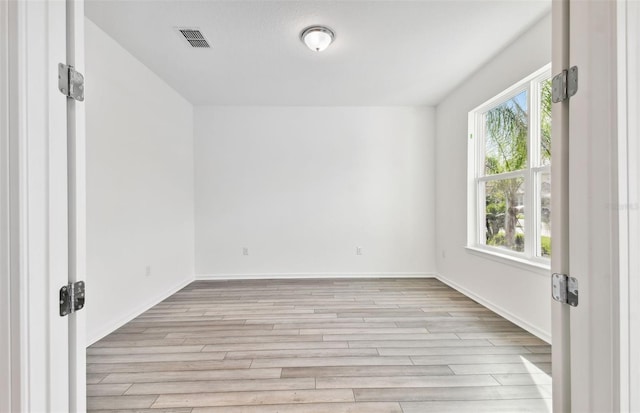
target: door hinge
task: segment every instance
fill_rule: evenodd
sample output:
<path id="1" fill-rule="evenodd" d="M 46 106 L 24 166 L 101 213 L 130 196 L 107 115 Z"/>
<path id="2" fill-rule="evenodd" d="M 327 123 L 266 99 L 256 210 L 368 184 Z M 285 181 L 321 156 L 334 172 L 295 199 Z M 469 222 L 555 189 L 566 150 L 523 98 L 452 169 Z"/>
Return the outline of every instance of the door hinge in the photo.
<path id="1" fill-rule="evenodd" d="M 564 70 L 559 74 L 553 77 L 552 82 L 552 101 L 556 103 L 564 101 L 576 94 L 578 89 L 578 69 L 576 65 L 567 70 Z"/>
<path id="2" fill-rule="evenodd" d="M 60 300 L 60 316 L 66 316 L 82 309 L 85 303 L 85 284 L 83 280 L 63 286 L 60 290 L 59 298 Z"/>
<path id="3" fill-rule="evenodd" d="M 565 274 L 554 273 L 552 276 L 552 296 L 554 300 L 574 307 L 578 307 L 578 280 Z"/>
<path id="4" fill-rule="evenodd" d="M 67 97 L 80 101 L 84 101 L 84 76 L 72 66 L 59 63 L 58 68 L 58 77 L 59 81 L 58 86 L 60 91 Z"/>

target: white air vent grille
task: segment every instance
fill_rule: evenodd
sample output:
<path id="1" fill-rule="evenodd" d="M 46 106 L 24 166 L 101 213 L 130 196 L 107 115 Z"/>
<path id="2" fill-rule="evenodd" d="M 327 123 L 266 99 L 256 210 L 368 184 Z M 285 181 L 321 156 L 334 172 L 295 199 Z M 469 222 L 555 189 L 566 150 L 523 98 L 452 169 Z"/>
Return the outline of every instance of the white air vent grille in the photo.
<path id="1" fill-rule="evenodd" d="M 198 48 L 209 48 L 211 47 L 209 43 L 199 29 L 195 28 L 178 28 L 177 31 L 181 34 L 184 39 L 191 47 Z"/>

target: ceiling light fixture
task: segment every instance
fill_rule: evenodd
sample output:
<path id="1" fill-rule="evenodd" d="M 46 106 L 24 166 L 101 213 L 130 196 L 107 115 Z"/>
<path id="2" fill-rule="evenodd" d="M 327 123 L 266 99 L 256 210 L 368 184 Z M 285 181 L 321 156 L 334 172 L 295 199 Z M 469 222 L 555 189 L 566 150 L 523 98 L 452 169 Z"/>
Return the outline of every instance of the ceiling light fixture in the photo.
<path id="1" fill-rule="evenodd" d="M 330 29 L 324 26 L 310 26 L 302 31 L 300 37 L 303 42 L 312 50 L 318 52 L 325 50 L 333 41 L 335 37 L 334 32 Z"/>

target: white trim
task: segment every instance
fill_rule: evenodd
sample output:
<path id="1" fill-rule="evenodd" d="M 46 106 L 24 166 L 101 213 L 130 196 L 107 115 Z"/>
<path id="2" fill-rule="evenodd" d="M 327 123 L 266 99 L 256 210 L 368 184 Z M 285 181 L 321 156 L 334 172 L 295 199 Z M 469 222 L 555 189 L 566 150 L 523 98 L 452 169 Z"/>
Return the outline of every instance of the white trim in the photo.
<path id="1" fill-rule="evenodd" d="M 25 69 L 27 60 L 25 47 L 26 41 L 26 15 L 24 2 L 8 2 L 9 16 L 9 123 L 10 189 L 9 194 L 10 206 L 10 275 L 11 301 L 12 393 L 11 398 L 12 408 L 16 411 L 28 411 L 30 405 L 29 382 L 30 369 L 28 356 L 29 342 L 28 317 L 28 295 L 25 286 L 27 282 L 25 275 L 26 261 L 21 245 L 26 242 L 26 222 L 23 206 L 27 202 L 24 188 L 26 180 L 24 170 L 25 158 L 24 141 L 27 122 L 26 117 L 26 99 L 22 97 L 26 94 Z"/>
<path id="2" fill-rule="evenodd" d="M 356 278 L 360 279 L 373 278 L 387 279 L 392 278 L 433 278 L 437 279 L 517 325 L 528 331 L 546 342 L 551 343 L 550 335 L 518 317 L 501 307 L 471 292 L 437 273 L 429 272 L 404 272 L 388 273 L 383 273 L 256 273 L 234 274 L 200 274 L 195 277 L 195 281 L 218 281 L 241 280 L 284 279 L 343 279 Z M 88 339 L 88 346 L 96 342 L 124 325 L 130 321 L 193 282 L 194 280 L 184 280 L 170 290 L 147 301 L 126 316 L 102 328 L 100 333 Z"/>
<path id="3" fill-rule="evenodd" d="M 101 327 L 96 334 L 87 335 L 87 341 L 86 346 L 88 347 L 108 335 L 120 328 L 140 315 L 166 299 L 179 291 L 194 281 L 192 277 L 179 282 L 164 292 L 144 301 L 135 308 L 128 312 L 127 315 Z"/>
<path id="4" fill-rule="evenodd" d="M 569 331 L 570 351 L 564 354 L 564 358 L 570 358 L 571 382 L 571 408 L 556 411 L 589 412 L 619 412 L 618 318 L 619 300 L 617 287 L 619 278 L 618 218 L 619 212 L 615 207 L 618 200 L 618 161 L 617 156 L 618 134 L 616 27 L 616 3 L 611 1 L 587 0 L 571 0 L 569 5 L 570 19 L 570 65 L 579 67 L 579 91 L 569 102 L 569 185 L 565 188 L 569 197 L 569 204 L 559 203 L 568 215 L 569 239 L 569 263 L 568 273 L 579 279 L 580 301 L 578 307 L 569 309 Z M 561 220 L 552 219 L 555 228 Z M 557 205 L 555 196 L 552 200 L 555 210 Z M 556 359 L 552 357 L 554 373 Z M 559 181 L 553 177 L 554 185 Z M 553 236 L 554 247 L 557 239 Z"/>
<path id="5" fill-rule="evenodd" d="M 475 294 L 456 283 L 441 275 L 437 275 L 436 278 L 445 284 L 470 298 L 504 318 L 524 329 L 547 343 L 551 343 L 551 336 L 549 332 L 546 332 L 527 322 L 498 305 Z"/>
<path id="6" fill-rule="evenodd" d="M 10 218 L 9 211 L 10 207 L 9 192 L 9 98 L 9 11 L 8 2 L 2 1 L 0 5 L 0 373 L 0 395 L 0 411 L 5 412 L 16 411 L 12 407 L 12 381 L 11 320 L 11 310 L 10 251 Z"/>
<path id="7" fill-rule="evenodd" d="M 64 60 L 64 2 L 9 1 L 9 87 L 10 183 L 11 313 L 12 379 L 12 411 L 68 411 L 67 320 L 58 316 L 58 289 L 66 280 L 66 250 L 61 253 L 66 241 L 66 207 L 64 201 L 66 190 L 60 178 L 65 175 L 65 159 L 66 124 L 64 116 L 65 97 L 57 92 L 57 63 Z"/>
<path id="8" fill-rule="evenodd" d="M 494 96 L 470 111 L 471 112 L 485 112 L 495 107 L 497 101 L 506 101 L 516 96 L 523 91 L 528 90 L 528 84 L 536 80 L 541 81 L 547 78 L 551 70 L 551 63 L 549 63 L 544 66 L 530 75 L 522 79 L 502 92 Z"/>
<path id="9" fill-rule="evenodd" d="M 199 281 L 210 280 L 243 280 L 276 279 L 332 279 L 355 278 L 436 278 L 438 274 L 431 272 L 373 272 L 369 273 L 246 273 L 234 274 L 226 273 L 204 274 L 197 274 L 195 279 Z"/>
<path id="10" fill-rule="evenodd" d="M 511 179 L 518 178 L 522 177 L 524 179 L 526 174 L 526 170 L 525 169 L 521 170 L 514 171 L 501 173 L 500 174 L 486 175 L 478 177 L 477 180 L 479 182 L 487 182 L 501 180 Z"/>
<path id="11" fill-rule="evenodd" d="M 468 117 L 468 130 L 470 139 L 468 145 L 468 163 L 467 168 L 468 182 L 467 193 L 468 197 L 467 212 L 467 248 L 480 252 L 495 255 L 505 259 L 512 259 L 519 263 L 528 263 L 534 267 L 548 268 L 550 260 L 537 255 L 541 251 L 540 222 L 540 203 L 539 178 L 541 171 L 550 171 L 550 165 L 539 165 L 540 129 L 540 84 L 551 78 L 551 64 L 548 64 L 531 74 L 469 112 Z M 488 175 L 485 172 L 485 114 L 523 92 L 527 92 L 527 111 L 528 115 L 527 136 L 527 166 L 523 169 Z M 522 178 L 524 189 L 524 204 L 527 215 L 524 220 L 524 250 L 520 252 L 506 252 L 487 245 L 485 239 L 486 203 L 485 184 L 495 181 Z"/>
<path id="12" fill-rule="evenodd" d="M 248 280 L 285 279 L 293 280 L 298 279 L 343 279 L 356 278 L 360 279 L 373 278 L 385 279 L 396 278 L 435 278 L 515 324 L 548 343 L 552 342 L 550 334 L 525 321 L 498 305 L 475 294 L 437 273 L 431 272 L 402 272 L 390 273 L 383 273 L 255 273 L 233 274 L 205 274 L 195 275 L 195 281 L 215 281 Z M 181 282 L 164 293 L 148 300 L 127 315 L 102 328 L 99 333 L 88 338 L 87 347 L 111 333 L 193 282 L 194 280 L 190 279 Z"/>
<path id="13" fill-rule="evenodd" d="M 69 264 L 68 281 L 73 282 L 82 280 L 91 284 L 91 280 L 87 280 L 86 267 L 86 166 L 85 104 L 71 99 L 67 99 L 67 153 L 68 213 L 68 249 Z M 81 311 L 70 315 L 69 320 L 69 362 L 70 412 L 86 412 L 86 311 Z M 84 50 L 84 0 L 66 0 L 66 59 L 66 63 L 73 66 L 81 73 L 85 73 Z"/>
<path id="14" fill-rule="evenodd" d="M 630 199 L 628 195 L 629 191 L 628 181 L 630 172 L 628 162 L 633 155 L 628 153 L 629 149 L 628 121 L 627 116 L 627 40 L 626 22 L 627 2 L 623 0 L 617 3 L 617 73 L 618 137 L 618 202 L 619 212 L 618 216 L 619 236 L 618 242 L 619 248 L 619 284 L 618 288 L 619 300 L 619 364 L 620 368 L 619 375 L 620 387 L 619 402 L 620 412 L 630 412 L 631 393 L 630 382 L 630 336 L 629 331 L 630 323 L 629 314 L 630 310 L 629 271 L 630 266 L 629 245 L 629 208 L 620 208 L 628 203 Z"/>
<path id="15" fill-rule="evenodd" d="M 391 273 L 385 272 L 383 273 L 259 273 L 237 274 L 202 274 L 196 275 L 196 281 L 208 281 L 250 280 L 271 279 L 338 279 L 359 278 L 363 279 L 370 278 L 434 278 L 440 281 L 484 306 L 548 343 L 552 341 L 549 333 L 542 330 L 516 316 L 503 308 L 475 294 L 437 273 L 431 272 L 401 272 Z M 539 273 L 539 271 L 533 271 Z"/>
<path id="16" fill-rule="evenodd" d="M 547 263 L 535 261 L 509 254 L 509 251 L 501 252 L 498 248 L 492 247 L 469 246 L 464 248 L 468 251 L 467 252 L 477 256 L 499 262 L 499 263 L 514 266 L 521 269 L 533 272 L 539 275 L 546 276 L 550 276 L 550 265 Z"/>
<path id="17" fill-rule="evenodd" d="M 637 252 L 640 247 L 640 220 L 639 211 L 640 177 L 638 166 L 640 159 L 640 147 L 638 143 L 638 118 L 640 95 L 640 84 L 636 76 L 628 76 L 638 71 L 640 59 L 640 43 L 637 38 L 640 28 L 640 6 L 634 1 L 622 0 L 617 5 L 618 103 L 618 180 L 619 274 L 619 344 L 618 348 L 620 369 L 619 373 L 620 387 L 619 401 L 621 412 L 633 412 L 640 411 L 640 395 L 636 390 L 640 381 L 640 359 L 637 350 L 640 339 L 640 307 L 638 303 L 640 289 L 637 277 L 631 276 L 640 272 L 640 259 Z"/>
<path id="18" fill-rule="evenodd" d="M 630 168 L 628 172 L 629 194 L 630 201 L 628 207 L 631 217 L 629 228 L 630 237 L 628 247 L 628 252 L 630 257 L 629 268 L 629 274 L 637 275 L 630 279 L 629 291 L 629 312 L 625 315 L 629 320 L 629 352 L 630 356 L 629 365 L 629 405 L 630 411 L 640 411 L 640 394 L 637 390 L 640 386 L 640 356 L 637 350 L 640 345 L 640 281 L 637 276 L 640 272 L 640 257 L 637 253 L 640 249 L 640 144 L 637 139 L 640 134 L 640 123 L 639 119 L 640 107 L 640 84 L 637 74 L 640 69 L 640 3 L 626 0 L 627 8 L 627 37 L 628 41 L 627 56 L 627 73 L 633 73 L 637 75 L 629 77 L 627 106 L 628 114 L 627 118 L 628 124 L 627 134 L 630 139 L 629 156 L 628 164 Z"/>
<path id="19" fill-rule="evenodd" d="M 553 201 L 551 216 L 552 249 L 551 266 L 552 272 L 570 274 L 569 261 L 569 222 L 570 218 L 569 195 L 569 101 L 552 104 L 552 155 L 555 161 L 552 171 L 551 197 Z M 553 339 L 552 354 L 552 403 L 554 412 L 571 412 L 571 361 L 569 323 L 570 315 L 570 306 L 551 300 L 551 335 Z M 552 73 L 559 73 L 570 66 L 569 51 L 570 26 L 569 22 L 570 8 L 570 0 L 558 0 L 552 2 Z"/>
<path id="20" fill-rule="evenodd" d="M 42 22 L 46 24 L 43 33 L 47 52 L 39 70 L 34 71 L 33 75 L 40 76 L 45 73 L 47 78 L 44 91 L 35 98 L 45 97 L 43 111 L 48 137 L 36 146 L 46 148 L 44 192 L 43 197 L 47 202 L 46 208 L 47 214 L 44 231 L 40 233 L 46 237 L 42 245 L 34 236 L 30 239 L 42 246 L 45 260 L 43 267 L 47 269 L 48 283 L 44 298 L 46 302 L 45 310 L 49 320 L 46 338 L 50 343 L 47 350 L 49 385 L 48 404 L 50 411 L 71 411 L 70 399 L 69 348 L 69 318 L 59 316 L 59 289 L 69 281 L 69 237 L 68 224 L 69 220 L 68 189 L 67 120 L 67 99 L 58 89 L 58 63 L 66 61 L 66 1 L 51 1 L 46 3 L 46 18 Z M 30 60 L 28 66 L 29 72 L 38 64 L 38 60 Z M 39 48 L 36 43 L 28 46 L 31 50 Z M 29 89 L 34 80 L 29 77 Z M 30 309 L 34 308 L 35 301 L 31 301 Z M 29 121 L 29 129 L 33 126 L 34 122 Z M 39 168 L 35 167 L 34 172 L 39 173 Z M 30 218 L 29 226 L 34 221 Z M 31 156 L 33 145 L 29 150 Z M 34 142 L 37 137 L 32 135 Z M 37 162 L 38 158 L 32 160 Z"/>

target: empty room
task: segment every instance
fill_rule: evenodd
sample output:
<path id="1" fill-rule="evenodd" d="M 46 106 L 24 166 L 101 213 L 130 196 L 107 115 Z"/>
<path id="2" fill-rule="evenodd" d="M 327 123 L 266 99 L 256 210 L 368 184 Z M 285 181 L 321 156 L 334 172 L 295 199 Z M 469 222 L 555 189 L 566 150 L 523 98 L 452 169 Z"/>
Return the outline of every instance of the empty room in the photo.
<path id="1" fill-rule="evenodd" d="M 477 410 L 546 411 L 551 404 L 550 305 L 547 256 L 520 249 L 515 265 L 480 248 L 467 250 L 467 135 L 469 111 L 515 85 L 519 92 L 484 106 L 513 109 L 519 131 L 504 137 L 526 145 L 528 90 L 539 90 L 541 108 L 549 108 L 551 41 L 550 3 L 342 2 L 92 2 L 86 2 L 87 250 L 92 303 L 87 308 L 88 409 L 182 409 L 186 411 L 317 412 L 325 411 L 404 412 Z M 515 250 L 524 233 L 520 211 L 513 241 L 498 241 L 497 252 Z M 523 186 L 496 190 L 494 196 L 522 197 Z M 515 144 L 507 158 L 496 158 L 500 169 L 520 155 Z M 493 220 L 497 239 L 505 237 L 505 218 Z M 303 37 L 306 27 L 326 27 L 312 38 Z M 495 201 L 496 215 L 504 212 L 505 198 Z M 539 119 L 543 133 L 549 131 L 549 118 Z M 325 33 L 330 44 L 321 52 L 312 48 L 323 44 Z M 526 161 L 508 171 L 525 170 Z"/>
<path id="2" fill-rule="evenodd" d="M 12 373 L 3 378 L 1 411 L 63 412 L 252 413 L 598 412 L 637 411 L 638 357 L 638 282 L 632 275 L 638 267 L 637 146 L 637 83 L 638 29 L 639 5 L 632 1 L 521 0 L 333 1 L 52 0 L 3 4 L 2 82 L 3 150 L 2 234 L 3 269 L 2 366 Z"/>

